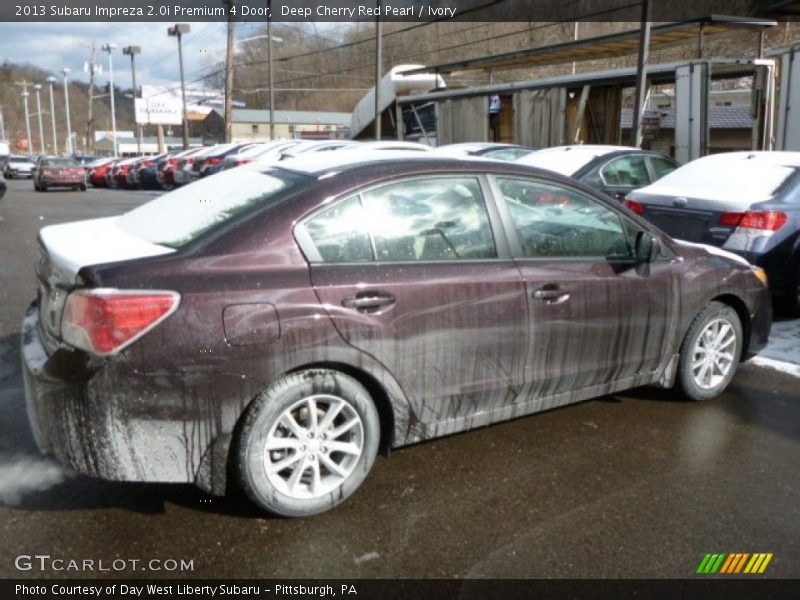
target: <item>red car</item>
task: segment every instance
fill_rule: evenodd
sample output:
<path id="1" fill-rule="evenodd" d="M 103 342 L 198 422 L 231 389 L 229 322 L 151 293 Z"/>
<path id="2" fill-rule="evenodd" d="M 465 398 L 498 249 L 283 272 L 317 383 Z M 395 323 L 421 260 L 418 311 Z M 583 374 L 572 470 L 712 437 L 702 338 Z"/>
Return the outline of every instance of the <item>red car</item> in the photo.
<path id="1" fill-rule="evenodd" d="M 89 183 L 91 183 L 93 187 L 108 187 L 106 176 L 107 170 L 114 164 L 114 159 L 109 158 L 107 159 L 101 159 L 90 165 L 87 172 L 87 176 Z"/>
<path id="2" fill-rule="evenodd" d="M 58 158 L 42 157 L 37 162 L 32 177 L 35 191 L 45 191 L 51 187 L 70 187 L 76 190 L 86 190 L 86 174 L 84 168 L 71 158 Z"/>
<path id="3" fill-rule="evenodd" d="M 169 188 L 174 187 L 176 183 L 175 178 L 175 171 L 183 160 L 203 150 L 208 149 L 205 147 L 197 147 L 170 156 L 164 161 L 159 164 L 157 175 L 157 180 L 162 187 Z"/>

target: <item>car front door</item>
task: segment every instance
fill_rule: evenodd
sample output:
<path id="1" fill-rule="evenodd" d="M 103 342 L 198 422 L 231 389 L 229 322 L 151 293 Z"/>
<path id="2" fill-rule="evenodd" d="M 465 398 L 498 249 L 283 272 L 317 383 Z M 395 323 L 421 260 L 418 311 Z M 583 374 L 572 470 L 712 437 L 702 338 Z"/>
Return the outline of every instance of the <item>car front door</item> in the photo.
<path id="1" fill-rule="evenodd" d="M 510 244 L 526 283 L 530 317 L 529 346 L 526 364 L 526 394 L 532 398 L 545 398 L 642 378 L 653 372 L 667 355 L 674 333 L 679 281 L 671 260 L 657 260 L 644 269 L 633 260 L 633 245 L 639 226 L 614 207 L 566 184 L 541 180 L 498 176 L 492 180 L 500 211 L 507 224 Z"/>
<path id="2" fill-rule="evenodd" d="M 455 430 L 467 416 L 513 403 L 523 384 L 527 333 L 527 306 L 524 283 L 498 228 L 498 220 L 490 218 L 484 194 L 486 180 L 473 175 L 419 177 L 381 185 L 343 199 L 308 218 L 294 230 L 311 264 L 312 283 L 320 300 L 345 341 L 376 359 L 394 376 L 411 403 L 416 420 L 423 423 L 438 422 L 442 434 L 450 421 Z"/>

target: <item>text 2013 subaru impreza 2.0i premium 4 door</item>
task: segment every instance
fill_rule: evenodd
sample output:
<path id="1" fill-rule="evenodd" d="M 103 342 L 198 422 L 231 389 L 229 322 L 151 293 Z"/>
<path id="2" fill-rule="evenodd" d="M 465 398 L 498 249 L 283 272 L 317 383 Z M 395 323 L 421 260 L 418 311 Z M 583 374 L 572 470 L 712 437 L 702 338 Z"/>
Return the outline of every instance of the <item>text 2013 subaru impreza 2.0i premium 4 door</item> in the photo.
<path id="1" fill-rule="evenodd" d="M 676 243 L 616 202 L 559 175 L 496 161 L 458 160 L 387 151 L 379 156 L 344 150 L 327 156 L 283 161 L 279 167 L 251 165 L 226 172 L 156 199 L 122 216 L 47 227 L 40 233 L 39 292 L 24 321 L 23 348 L 28 406 L 35 435 L 42 450 L 90 476 L 129 481 L 191 482 L 215 494 L 236 482 L 266 511 L 294 517 L 322 512 L 349 497 L 364 480 L 378 452 L 645 384 L 676 385 L 693 400 L 714 397 L 730 383 L 738 364 L 765 345 L 772 316 L 762 271 L 724 252 Z"/>

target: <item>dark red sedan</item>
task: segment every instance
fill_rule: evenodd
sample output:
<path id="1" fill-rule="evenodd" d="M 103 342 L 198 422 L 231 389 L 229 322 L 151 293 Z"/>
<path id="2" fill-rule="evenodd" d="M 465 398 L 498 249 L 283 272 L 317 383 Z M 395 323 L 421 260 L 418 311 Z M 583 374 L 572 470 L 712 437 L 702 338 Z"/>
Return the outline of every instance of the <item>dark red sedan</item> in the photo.
<path id="1" fill-rule="evenodd" d="M 352 150 L 284 161 L 278 166 L 245 165 L 167 194 L 122 216 L 45 227 L 39 236 L 38 297 L 25 316 L 22 337 L 26 394 L 33 431 L 42 450 L 83 473 L 114 480 L 192 483 L 220 495 L 235 481 L 263 509 L 280 515 L 305 516 L 328 510 L 352 495 L 365 479 L 378 452 L 644 385 L 661 385 L 697 401 L 717 396 L 730 383 L 740 363 L 765 346 L 771 323 L 770 299 L 762 271 L 721 250 L 676 242 L 614 200 L 572 180 L 543 170 L 495 161 L 439 158 L 408 152 L 365 153 Z"/>
<path id="2" fill-rule="evenodd" d="M 32 177 L 35 191 L 45 191 L 49 188 L 56 187 L 67 187 L 77 190 L 86 190 L 86 173 L 84 168 L 71 158 L 62 158 L 42 157 L 37 162 Z"/>

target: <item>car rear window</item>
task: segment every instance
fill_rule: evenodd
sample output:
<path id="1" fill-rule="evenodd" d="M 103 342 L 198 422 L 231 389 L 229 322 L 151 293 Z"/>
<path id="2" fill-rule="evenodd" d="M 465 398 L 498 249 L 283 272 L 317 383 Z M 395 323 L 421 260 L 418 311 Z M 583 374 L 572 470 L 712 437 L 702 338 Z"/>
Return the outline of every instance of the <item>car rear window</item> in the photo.
<path id="1" fill-rule="evenodd" d="M 260 171 L 255 169 L 239 168 L 212 176 L 164 195 L 123 215 L 117 225 L 127 232 L 147 241 L 177 249 L 190 243 L 209 231 L 252 208 L 265 205 L 283 196 L 284 193 L 309 177 L 280 170 Z"/>
<path id="2" fill-rule="evenodd" d="M 78 163 L 74 160 L 70 159 L 47 159 L 43 161 L 43 166 L 48 167 L 77 167 Z"/>

